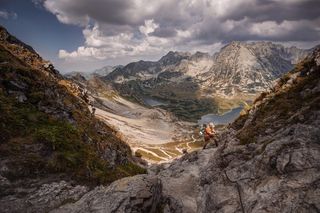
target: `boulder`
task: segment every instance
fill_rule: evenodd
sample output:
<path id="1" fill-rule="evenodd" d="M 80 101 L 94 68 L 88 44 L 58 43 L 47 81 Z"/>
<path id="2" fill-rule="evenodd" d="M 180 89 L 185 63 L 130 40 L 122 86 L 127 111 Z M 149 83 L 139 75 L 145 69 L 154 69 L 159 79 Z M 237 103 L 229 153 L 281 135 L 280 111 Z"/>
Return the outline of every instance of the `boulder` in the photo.
<path id="1" fill-rule="evenodd" d="M 0 199 L 0 205 L 1 207 L 0 212 L 4 213 L 21 212 L 36 212 L 41 213 L 47 212 L 53 209 L 58 207 L 67 202 L 74 202 L 79 199 L 88 191 L 88 187 L 77 185 L 72 187 L 72 184 L 65 181 L 55 182 L 43 184 L 38 188 L 36 180 L 34 183 L 30 182 L 26 182 L 26 187 L 22 187 L 15 189 L 13 189 L 15 193 L 11 193 L 8 195 L 6 195 Z M 2 177 L 1 181 L 1 185 L 6 185 L 7 188 L 10 184 L 7 180 Z"/>
<path id="2" fill-rule="evenodd" d="M 85 195 L 78 201 L 74 203 L 65 205 L 51 212 L 52 213 L 70 213 L 75 212 L 79 213 L 96 212 L 102 213 L 115 212 L 119 213 L 144 212 L 153 213 L 159 210 L 162 197 L 161 190 L 162 192 L 162 185 L 159 179 L 155 176 L 141 175 L 125 178 L 124 178 L 114 182 L 107 187 L 103 186 L 99 186 Z"/>

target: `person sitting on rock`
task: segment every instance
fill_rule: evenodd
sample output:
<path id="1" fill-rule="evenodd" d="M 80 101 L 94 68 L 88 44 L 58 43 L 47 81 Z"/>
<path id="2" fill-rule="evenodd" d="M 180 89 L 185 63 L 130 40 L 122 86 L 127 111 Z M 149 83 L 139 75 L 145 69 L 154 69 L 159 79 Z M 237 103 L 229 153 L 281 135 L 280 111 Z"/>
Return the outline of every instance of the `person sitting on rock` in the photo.
<path id="1" fill-rule="evenodd" d="M 203 149 L 205 149 L 207 145 L 210 141 L 212 138 L 214 141 L 216 146 L 218 146 L 217 140 L 215 139 L 216 133 L 215 129 L 213 128 L 215 127 L 213 123 L 212 122 L 208 124 L 210 125 L 203 124 L 207 127 L 205 127 L 204 135 L 205 145 L 204 144 Z"/>

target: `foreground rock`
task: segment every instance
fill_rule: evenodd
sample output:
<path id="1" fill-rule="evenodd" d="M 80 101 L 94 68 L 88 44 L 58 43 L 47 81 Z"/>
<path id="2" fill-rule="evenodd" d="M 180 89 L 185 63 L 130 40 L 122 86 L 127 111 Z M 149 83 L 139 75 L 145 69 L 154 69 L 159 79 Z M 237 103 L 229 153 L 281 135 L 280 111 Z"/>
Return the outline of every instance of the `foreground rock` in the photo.
<path id="1" fill-rule="evenodd" d="M 38 188 L 40 180 L 34 180 L 32 181 L 25 182 L 25 187 L 15 188 L 15 193 L 10 195 L 6 196 L 0 200 L 0 205 L 1 207 L 0 212 L 39 212 L 47 212 L 51 209 L 57 208 L 63 204 L 67 202 L 73 202 L 80 199 L 88 190 L 88 187 L 78 185 L 74 186 L 66 181 L 54 182 L 47 184 L 43 184 Z M 28 196 L 24 196 L 25 193 Z"/>
<path id="2" fill-rule="evenodd" d="M 184 156 L 180 159 L 176 161 L 171 164 L 164 165 L 164 168 L 160 169 L 159 167 L 160 171 L 149 171 L 152 172 L 158 172 L 158 177 L 162 180 L 163 186 L 163 208 L 164 212 L 176 212 L 191 213 L 197 211 L 197 201 L 201 194 L 202 188 L 199 183 L 201 179 L 200 175 L 203 168 L 207 165 L 210 158 L 215 152 L 216 149 L 211 149 L 207 150 L 193 152 Z"/>
<path id="3" fill-rule="evenodd" d="M 124 178 L 120 180 L 116 181 L 107 187 L 101 186 L 96 188 L 83 196 L 80 200 L 75 203 L 63 206 L 56 210 L 52 211 L 52 213 L 61 213 L 65 212 L 68 213 L 75 212 L 79 213 L 96 212 L 129 212 L 146 212 L 150 213 L 155 212 L 159 209 L 159 205 L 161 200 L 162 185 L 160 181 L 157 177 L 145 175 L 140 175 L 128 178 Z"/>

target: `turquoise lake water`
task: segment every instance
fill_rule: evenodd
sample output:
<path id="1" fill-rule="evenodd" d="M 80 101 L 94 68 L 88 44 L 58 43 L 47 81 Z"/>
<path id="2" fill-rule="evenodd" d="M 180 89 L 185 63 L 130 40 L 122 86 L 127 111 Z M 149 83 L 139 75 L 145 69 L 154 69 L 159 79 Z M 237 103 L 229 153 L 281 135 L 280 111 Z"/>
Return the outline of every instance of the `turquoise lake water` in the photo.
<path id="1" fill-rule="evenodd" d="M 243 108 L 243 106 L 232 109 L 232 110 L 221 115 L 217 114 L 209 114 L 202 116 L 200 120 L 198 120 L 198 124 L 202 125 L 201 124 L 213 122 L 216 125 L 225 125 L 230 123 L 234 121 L 239 115 Z"/>

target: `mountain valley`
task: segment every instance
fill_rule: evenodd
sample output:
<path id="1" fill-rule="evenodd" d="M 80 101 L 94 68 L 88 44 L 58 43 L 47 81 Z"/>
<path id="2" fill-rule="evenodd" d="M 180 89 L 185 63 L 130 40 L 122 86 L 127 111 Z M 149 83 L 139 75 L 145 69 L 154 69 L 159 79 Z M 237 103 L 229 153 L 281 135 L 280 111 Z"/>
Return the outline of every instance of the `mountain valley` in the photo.
<path id="1" fill-rule="evenodd" d="M 70 73 L 65 76 L 88 92 L 91 104 L 96 108 L 96 116 L 113 128 L 130 146 L 134 153 L 151 163 L 171 160 L 181 155 L 185 151 L 189 152 L 201 148 L 203 144 L 202 137 L 199 133 L 199 126 L 203 123 L 215 122 L 221 130 L 225 125 L 233 121 L 240 113 L 241 109 L 248 108 L 260 92 L 265 91 L 271 88 L 275 79 L 292 68 L 293 64 L 305 57 L 310 50 L 302 50 L 294 47 L 288 48 L 269 42 L 256 42 L 252 43 L 238 42 L 232 42 L 217 53 L 212 56 L 206 53 L 196 52 L 195 54 L 171 51 L 156 62 L 140 61 L 131 63 L 125 66 L 105 67 L 100 70 L 109 70 L 104 75 L 95 71 L 89 74 L 78 72 Z M 232 92 L 227 92 L 227 87 L 222 85 L 228 85 Z"/>
<path id="2" fill-rule="evenodd" d="M 86 90 L 90 104 L 96 108 L 95 112 L 95 116 L 105 122 L 117 132 L 118 137 L 120 137 L 129 144 L 133 152 L 137 155 L 142 155 L 142 158 L 152 163 L 157 163 L 171 160 L 182 155 L 184 149 L 191 151 L 203 146 L 202 140 L 197 131 L 197 124 L 179 120 L 175 115 L 156 106 L 146 106 L 131 102 L 122 97 L 108 84 L 99 77 L 95 76 L 87 80 L 79 74 L 68 79 L 81 87 L 81 90 Z"/>
<path id="3" fill-rule="evenodd" d="M 209 113 L 223 113 L 232 109 L 238 106 L 245 105 L 252 102 L 258 94 L 272 87 L 272 82 L 283 74 L 292 69 L 294 65 L 305 57 L 311 50 L 304 50 L 293 47 L 287 48 L 283 46 L 269 42 L 255 42 L 251 43 L 241 42 L 232 42 L 224 47 L 218 52 L 211 56 L 207 53 L 197 52 L 193 54 L 186 52 L 170 52 L 159 60 L 155 62 L 143 61 L 134 62 L 122 67 L 117 68 L 105 77 L 106 82 L 113 85 L 119 94 L 141 104 L 145 104 L 145 99 L 154 99 L 160 102 L 167 103 L 158 106 L 171 112 L 181 119 L 194 122 L 198 120 L 200 116 Z"/>

